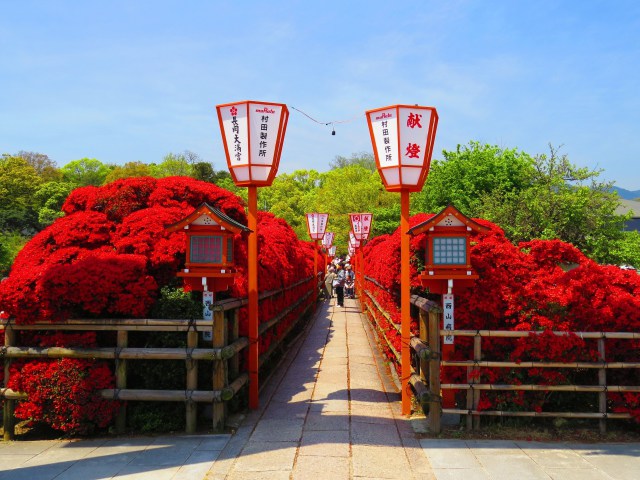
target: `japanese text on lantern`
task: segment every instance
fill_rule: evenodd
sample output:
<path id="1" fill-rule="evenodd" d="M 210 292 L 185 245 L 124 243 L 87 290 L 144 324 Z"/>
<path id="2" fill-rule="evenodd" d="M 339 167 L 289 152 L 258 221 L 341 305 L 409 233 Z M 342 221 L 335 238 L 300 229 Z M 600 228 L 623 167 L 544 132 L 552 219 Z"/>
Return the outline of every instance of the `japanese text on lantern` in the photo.
<path id="1" fill-rule="evenodd" d="M 238 109 L 235 106 L 230 108 L 230 113 L 232 117 L 231 123 L 232 123 L 233 142 L 234 148 L 234 152 L 233 154 L 236 160 L 236 161 L 240 162 L 242 159 L 242 143 L 240 139 L 240 131 L 239 124 L 237 118 Z"/>
<path id="2" fill-rule="evenodd" d="M 453 294 L 445 294 L 442 296 L 443 302 L 443 317 L 444 329 L 450 332 L 455 329 L 454 318 L 454 298 Z M 444 337 L 443 344 L 454 344 L 454 336 L 449 333 Z"/>
<path id="3" fill-rule="evenodd" d="M 417 128 L 422 128 L 421 121 L 422 115 L 416 113 L 410 112 L 407 121 L 407 127 L 412 129 Z M 405 155 L 409 158 L 420 158 L 419 154 L 420 152 L 420 146 L 416 143 L 411 143 L 409 142 L 407 146 Z"/>
<path id="4" fill-rule="evenodd" d="M 260 134 L 260 139 L 259 146 L 260 148 L 258 154 L 259 157 L 266 157 L 268 142 L 267 144 L 268 134 L 268 129 L 269 115 L 261 115 Z"/>

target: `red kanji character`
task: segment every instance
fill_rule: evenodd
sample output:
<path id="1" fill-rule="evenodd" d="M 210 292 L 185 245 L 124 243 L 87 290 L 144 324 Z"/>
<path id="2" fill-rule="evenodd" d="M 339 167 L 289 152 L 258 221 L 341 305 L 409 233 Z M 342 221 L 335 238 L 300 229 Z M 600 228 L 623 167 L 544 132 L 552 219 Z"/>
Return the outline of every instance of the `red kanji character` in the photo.
<path id="1" fill-rule="evenodd" d="M 410 158 L 419 158 L 420 146 L 416 144 L 409 143 L 406 149 L 406 155 Z"/>
<path id="2" fill-rule="evenodd" d="M 420 120 L 422 116 L 421 114 L 416 114 L 410 113 L 407 122 L 407 126 L 411 128 L 417 127 L 422 129 L 422 125 L 420 124 Z"/>

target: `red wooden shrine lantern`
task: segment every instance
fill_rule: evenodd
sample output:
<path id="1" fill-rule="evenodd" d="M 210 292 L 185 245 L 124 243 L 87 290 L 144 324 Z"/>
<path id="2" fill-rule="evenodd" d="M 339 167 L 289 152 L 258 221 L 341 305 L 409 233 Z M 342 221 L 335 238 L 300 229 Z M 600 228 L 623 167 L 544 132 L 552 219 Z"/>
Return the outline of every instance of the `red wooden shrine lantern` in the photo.
<path id="1" fill-rule="evenodd" d="M 439 213 L 430 219 L 410 229 L 408 234 L 415 235 L 425 232 L 426 236 L 426 249 L 425 268 L 420 277 L 423 286 L 428 287 L 430 292 L 439 294 L 450 293 L 471 286 L 478 276 L 471 266 L 470 253 L 470 238 L 472 232 L 488 231 L 487 227 L 481 225 L 463 214 L 452 205 L 449 205 Z"/>
<path id="2" fill-rule="evenodd" d="M 229 217 L 220 210 L 205 203 L 201 203 L 191 214 L 174 224 L 165 228 L 169 232 L 184 230 L 186 237 L 186 257 L 185 268 L 176 274 L 184 279 L 184 284 L 194 290 L 217 292 L 227 290 L 231 284 L 236 273 L 233 251 L 233 241 L 235 233 L 244 232 L 250 232 L 250 229 Z"/>

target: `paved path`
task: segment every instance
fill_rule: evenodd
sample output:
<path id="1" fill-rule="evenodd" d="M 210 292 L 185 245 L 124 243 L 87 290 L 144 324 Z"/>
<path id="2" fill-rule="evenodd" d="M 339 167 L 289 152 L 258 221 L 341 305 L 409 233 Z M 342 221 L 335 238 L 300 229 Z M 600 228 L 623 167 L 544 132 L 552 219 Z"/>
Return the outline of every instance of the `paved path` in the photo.
<path id="1" fill-rule="evenodd" d="M 449 479 L 544 480 L 640 479 L 640 444 L 607 445 L 549 444 L 526 442 L 417 439 L 408 420 L 400 416 L 399 396 L 376 349 L 368 324 L 361 319 L 354 300 L 345 300 L 346 309 L 337 307 L 332 300 L 320 309 L 316 318 L 277 374 L 261 392 L 261 408 L 249 414 L 234 435 L 173 436 L 65 441 L 0 442 L 0 480 L 55 480 L 144 479 L 148 480 L 295 479 Z"/>

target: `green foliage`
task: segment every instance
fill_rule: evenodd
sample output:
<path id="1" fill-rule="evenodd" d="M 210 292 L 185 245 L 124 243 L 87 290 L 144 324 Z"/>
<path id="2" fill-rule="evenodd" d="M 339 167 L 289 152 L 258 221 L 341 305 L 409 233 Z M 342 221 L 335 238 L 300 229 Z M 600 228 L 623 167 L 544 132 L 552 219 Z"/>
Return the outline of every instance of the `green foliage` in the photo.
<path id="1" fill-rule="evenodd" d="M 125 163 L 123 166 L 115 166 L 108 174 L 105 179 L 104 183 L 110 183 L 116 180 L 124 178 L 151 176 L 151 170 L 148 165 L 137 161 Z"/>
<path id="2" fill-rule="evenodd" d="M 110 168 L 97 159 L 85 158 L 77 160 L 71 161 L 60 169 L 62 173 L 64 181 L 79 186 L 89 186 L 87 185 L 99 186 L 103 184 L 107 176 L 110 172 Z"/>
<path id="3" fill-rule="evenodd" d="M 482 145 L 477 142 L 471 142 L 465 146 L 458 145 L 455 152 L 443 151 L 444 160 L 432 160 L 427 180 L 422 191 L 412 196 L 412 209 L 416 212 L 437 213 L 451 203 L 465 214 L 475 216 L 483 210 L 483 198 L 486 194 L 503 195 L 513 192 L 519 192 L 526 188 L 529 183 L 534 170 L 534 162 L 530 156 L 515 149 L 502 149 L 496 146 Z"/>
<path id="4" fill-rule="evenodd" d="M 17 229 L 34 231 L 37 226 L 37 215 L 34 194 L 42 182 L 35 169 L 22 158 L 4 155 L 0 160 L 0 230 Z"/>
<path id="5" fill-rule="evenodd" d="M 131 402 L 129 407 L 128 422 L 129 427 L 133 432 L 145 434 L 154 433 L 179 431 L 184 430 L 185 408 L 184 403 L 172 402 L 163 403 L 157 402 L 150 403 L 136 402 Z"/>
<path id="6" fill-rule="evenodd" d="M 373 154 L 366 152 L 360 152 L 358 153 L 353 153 L 349 158 L 341 156 L 336 156 L 334 160 L 330 161 L 329 165 L 332 170 L 338 169 L 350 166 L 360 166 L 372 172 L 375 172 L 377 168 Z"/>
<path id="7" fill-rule="evenodd" d="M 62 179 L 62 175 L 54 161 L 50 159 L 47 155 L 35 152 L 20 151 L 13 156 L 23 158 L 29 165 L 33 167 L 36 172 L 44 182 L 59 181 Z"/>
<path id="8" fill-rule="evenodd" d="M 454 152 L 444 152 L 445 160 L 433 162 L 425 188 L 414 196 L 413 208 L 423 212 L 437 213 L 450 202 L 467 215 L 487 219 L 501 226 L 509 239 L 516 243 L 533 239 L 559 239 L 572 244 L 597 261 L 604 263 L 614 263 L 617 257 L 612 252 L 612 246 L 622 239 L 622 228 L 625 217 L 614 214 L 618 204 L 617 195 L 611 192 L 611 183 L 597 181 L 600 172 L 574 166 L 565 155 L 559 156 L 556 149 L 551 148 L 549 155 L 538 155 L 533 158 L 522 152 L 471 142 L 468 146 L 460 147 Z"/>
<path id="9" fill-rule="evenodd" d="M 608 252 L 610 263 L 618 265 L 631 265 L 640 271 L 640 232 L 636 231 L 626 231 L 622 233 L 621 238 L 610 243 Z"/>
<path id="10" fill-rule="evenodd" d="M 189 161 L 189 157 L 184 154 L 180 154 L 168 153 L 160 164 L 150 164 L 151 176 L 158 178 L 162 178 L 172 176 L 193 176 L 192 166 Z"/>
<path id="11" fill-rule="evenodd" d="M 38 209 L 38 221 L 43 226 L 49 225 L 58 218 L 65 216 L 61 210 L 62 205 L 69 194 L 75 187 L 72 183 L 51 181 L 40 185 L 34 196 Z"/>
<path id="12" fill-rule="evenodd" d="M 14 260 L 17 254 L 27 242 L 29 238 L 22 235 L 14 231 L 9 231 L 5 232 L 0 232 L 0 278 L 7 275 Z"/>
<path id="13" fill-rule="evenodd" d="M 150 313 L 151 318 L 168 319 L 187 319 L 202 318 L 202 298 L 200 292 L 186 292 L 181 288 L 166 286 L 161 289 L 160 295 Z"/>

